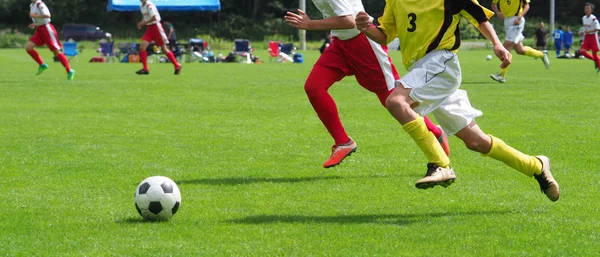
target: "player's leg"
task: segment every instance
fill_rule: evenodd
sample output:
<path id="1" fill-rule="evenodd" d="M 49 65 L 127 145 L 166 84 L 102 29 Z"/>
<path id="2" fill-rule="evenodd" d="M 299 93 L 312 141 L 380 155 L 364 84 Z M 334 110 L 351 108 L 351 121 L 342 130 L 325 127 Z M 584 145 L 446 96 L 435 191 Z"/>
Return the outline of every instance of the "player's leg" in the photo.
<path id="1" fill-rule="evenodd" d="M 152 29 L 153 38 L 157 46 L 161 47 L 162 50 L 169 60 L 174 66 L 175 71 L 174 72 L 175 76 L 176 75 L 180 74 L 181 68 L 181 64 L 179 64 L 177 60 L 172 51 L 171 51 L 165 46 L 169 42 L 166 34 L 163 28 L 161 23 L 160 22 L 153 26 L 148 28 L 149 30 Z"/>
<path id="2" fill-rule="evenodd" d="M 533 156 L 525 154 L 513 148 L 500 139 L 493 136 L 485 134 L 476 123 L 474 120 L 469 125 L 457 132 L 456 136 L 462 140 L 469 149 L 480 153 L 502 162 L 516 170 L 530 177 L 535 177 L 539 184 L 541 189 L 547 196 L 550 200 L 555 201 L 559 199 L 559 186 L 550 172 L 550 168 L 549 159 L 544 156 Z"/>
<path id="3" fill-rule="evenodd" d="M 342 162 L 344 158 L 355 152 L 357 147 L 355 143 L 347 134 L 341 122 L 336 104 L 334 100 L 328 92 L 328 89 L 337 81 L 345 77 L 345 73 L 339 69 L 316 64 L 310 73 L 304 85 L 304 89 L 311 104 L 317 115 L 327 130 L 334 140 L 334 144 L 332 148 L 332 153 L 328 160 L 322 165 L 326 168 L 332 167 Z"/>
<path id="4" fill-rule="evenodd" d="M 150 39 L 147 40 L 143 38 L 142 39 L 139 50 L 140 56 L 140 61 L 142 62 L 143 68 L 137 71 L 136 74 L 141 75 L 145 75 L 149 74 L 149 71 L 147 61 L 148 56 L 147 53 L 147 49 L 150 43 Z M 146 37 L 146 34 L 143 36 Z"/>
<path id="5" fill-rule="evenodd" d="M 379 44 L 369 39 L 362 34 L 352 39 L 348 40 L 344 50 L 356 79 L 359 84 L 364 88 L 376 94 L 381 103 L 385 108 L 385 102 L 394 89 L 394 84 L 400 77 L 388 54 L 388 50 L 387 46 Z M 450 151 L 447 137 L 441 128 L 432 123 L 429 118 L 425 115 L 424 120 L 428 130 L 432 132 L 442 146 L 446 154 L 449 155 Z M 364 51 L 367 49 L 371 49 L 371 51 Z"/>
<path id="6" fill-rule="evenodd" d="M 38 27 L 36 27 L 34 34 L 29 40 L 26 44 L 25 47 L 26 52 L 30 55 L 35 62 L 39 65 L 38 70 L 35 75 L 39 75 L 43 73 L 48 67 L 49 66 L 45 63 L 44 63 L 41 57 L 38 52 L 33 48 L 38 45 L 42 45 L 45 43 L 44 42 L 39 31 L 42 30 Z"/>
<path id="7" fill-rule="evenodd" d="M 536 58 L 541 58 L 547 70 L 550 66 L 550 62 L 548 56 L 547 51 L 542 51 L 536 50 L 528 46 L 523 46 L 521 41 L 518 43 L 514 44 L 514 48 L 516 52 L 520 55 L 523 55 Z"/>
<path id="8" fill-rule="evenodd" d="M 509 66 L 500 70 L 500 72 L 496 74 L 490 74 L 490 78 L 498 82 L 503 83 L 505 82 L 506 76 Z M 515 44 L 513 41 L 507 39 L 503 42 L 503 46 L 509 51 L 514 48 Z"/>
<path id="9" fill-rule="evenodd" d="M 569 44 L 565 44 L 564 47 L 565 50 L 564 51 L 565 56 L 569 56 L 570 49 L 571 45 Z"/>
<path id="10" fill-rule="evenodd" d="M 62 45 L 58 39 L 58 35 L 52 24 L 47 24 L 43 27 L 44 29 L 44 33 L 42 33 L 45 43 L 50 51 L 52 51 L 54 55 L 60 62 L 64 67 L 67 74 L 67 79 L 71 81 L 74 77 L 74 70 L 71 69 L 68 59 L 61 50 L 62 49 Z"/>
<path id="11" fill-rule="evenodd" d="M 555 44 L 556 56 L 557 58 L 560 57 L 560 53 L 562 49 L 561 48 L 561 43 L 556 41 L 555 40 Z"/>
<path id="12" fill-rule="evenodd" d="M 43 73 L 48 67 L 49 66 L 45 63 L 44 63 L 41 57 L 37 51 L 36 52 L 34 48 L 37 44 L 31 41 L 28 41 L 25 46 L 26 51 L 38 65 L 39 65 L 38 70 L 35 75 L 39 75 Z"/>
<path id="13" fill-rule="evenodd" d="M 430 188 L 438 185 L 447 186 L 454 182 L 456 177 L 451 167 L 449 159 L 433 134 L 428 131 L 423 116 L 435 110 L 444 103 L 449 96 L 459 88 L 461 78 L 458 58 L 453 52 L 433 51 L 414 64 L 410 72 L 400 79 L 396 84 L 396 88 L 388 98 L 386 102 L 386 106 L 391 115 L 402 125 L 404 129 L 418 146 L 428 160 L 428 169 L 425 177 L 417 181 L 415 187 L 422 189 Z M 427 80 L 423 79 L 431 74 L 437 74 Z M 441 125 L 446 129 L 445 125 L 438 119 Z"/>

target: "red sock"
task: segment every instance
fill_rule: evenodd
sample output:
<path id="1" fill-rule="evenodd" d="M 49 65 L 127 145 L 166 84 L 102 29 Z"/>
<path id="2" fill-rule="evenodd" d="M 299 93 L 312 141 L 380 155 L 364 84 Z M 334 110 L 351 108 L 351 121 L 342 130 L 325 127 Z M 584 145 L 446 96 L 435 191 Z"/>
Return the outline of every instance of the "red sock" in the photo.
<path id="1" fill-rule="evenodd" d="M 441 130 L 431 122 L 431 120 L 426 116 L 425 115 L 424 120 L 428 130 L 433 133 L 436 138 L 439 138 L 441 135 Z"/>
<path id="2" fill-rule="evenodd" d="M 600 68 L 600 59 L 597 54 L 597 52 L 593 52 L 593 59 L 596 65 L 596 68 Z"/>
<path id="3" fill-rule="evenodd" d="M 169 60 L 174 66 L 176 68 L 178 68 L 180 65 L 177 61 L 174 55 L 171 51 L 169 51 L 165 54 Z"/>
<path id="4" fill-rule="evenodd" d="M 347 143 L 350 139 L 345 130 L 340 119 L 336 104 L 332 97 L 327 91 L 334 83 L 344 77 L 344 74 L 340 71 L 330 68 L 318 65 L 315 65 L 306 82 L 304 88 L 310 102 L 322 123 L 333 138 L 336 144 L 342 144 Z"/>
<path id="5" fill-rule="evenodd" d="M 27 50 L 27 52 L 34 60 L 35 61 L 40 65 L 44 64 L 43 60 L 42 59 L 38 53 L 33 49 L 31 50 Z"/>
<path id="6" fill-rule="evenodd" d="M 67 72 L 70 72 L 71 68 L 67 58 L 63 53 L 61 53 L 57 55 L 57 57 L 58 59 L 65 68 Z"/>
<path id="7" fill-rule="evenodd" d="M 588 59 L 593 60 L 593 59 L 592 55 L 587 52 L 588 51 L 580 51 L 580 54 L 587 58 Z"/>
<path id="8" fill-rule="evenodd" d="M 141 51 L 140 54 L 140 59 L 143 65 L 143 69 L 147 71 L 150 69 L 148 69 L 147 60 L 147 52 L 145 51 Z"/>

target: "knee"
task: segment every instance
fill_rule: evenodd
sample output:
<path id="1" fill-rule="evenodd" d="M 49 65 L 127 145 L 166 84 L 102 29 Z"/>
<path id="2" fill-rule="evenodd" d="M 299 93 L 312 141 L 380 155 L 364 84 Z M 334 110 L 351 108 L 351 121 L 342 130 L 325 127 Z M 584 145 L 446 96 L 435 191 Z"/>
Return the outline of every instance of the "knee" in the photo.
<path id="1" fill-rule="evenodd" d="M 390 94 L 385 101 L 385 107 L 389 110 L 404 109 L 411 108 L 409 103 L 407 102 L 405 97 L 402 95 L 400 95 Z"/>
<path id="2" fill-rule="evenodd" d="M 516 53 L 520 55 L 524 55 L 525 54 L 525 50 L 521 48 L 517 48 L 519 49 L 515 49 Z"/>
<path id="3" fill-rule="evenodd" d="M 304 86 L 305 93 L 306 93 L 309 98 L 317 98 L 321 95 L 327 92 L 327 85 L 322 84 L 324 83 L 320 83 L 317 81 L 311 80 L 307 80 Z"/>

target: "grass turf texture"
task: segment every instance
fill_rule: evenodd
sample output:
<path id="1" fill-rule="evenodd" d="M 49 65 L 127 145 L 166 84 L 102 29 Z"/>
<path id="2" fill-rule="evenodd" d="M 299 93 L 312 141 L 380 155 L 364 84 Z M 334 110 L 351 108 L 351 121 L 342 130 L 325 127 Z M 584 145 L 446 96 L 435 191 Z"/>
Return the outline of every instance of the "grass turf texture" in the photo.
<path id="1" fill-rule="evenodd" d="M 494 83 L 488 75 L 498 70 L 499 61 L 485 61 L 488 50 L 461 51 L 459 55 L 463 68 L 463 89 L 467 90 L 473 105 L 485 112 L 478 122 L 483 129 L 526 153 L 550 156 L 554 175 L 562 189 L 560 201 L 552 203 L 540 192 L 536 181 L 494 160 L 467 150 L 457 138 L 451 137 L 451 158 L 458 182 L 447 188 L 417 190 L 413 183 L 425 174 L 426 159 L 397 123 L 378 102 L 376 96 L 359 87 L 353 78 L 347 78 L 331 88 L 347 131 L 359 145 L 358 152 L 333 169 L 322 169 L 333 142 L 310 106 L 303 91 L 303 83 L 319 53 L 304 52 L 305 64 L 268 63 L 267 52 L 259 53 L 266 62 L 260 65 L 232 64 L 185 64 L 181 76 L 173 76 L 171 64 L 150 64 L 150 76 L 134 75 L 140 64 L 87 63 L 91 53 L 71 62 L 78 75 L 69 82 L 60 63 L 52 63 L 43 76 L 32 76 L 38 67 L 23 50 L 1 50 L 0 105 L 0 201 L 4 204 L 0 216 L 0 251 L 1 255 L 110 256 L 176 255 L 181 256 L 591 256 L 600 252 L 598 213 L 598 144 L 600 78 L 589 60 L 552 60 L 551 70 L 545 70 L 541 61 L 516 55 L 505 84 Z M 132 198 L 139 182 L 152 175 L 165 175 L 177 182 L 182 192 L 182 207 L 169 222 L 145 222 L 135 211 Z M 390 52 L 401 73 L 405 73 L 398 51 Z M 49 51 L 40 49 L 45 60 L 51 60 Z"/>

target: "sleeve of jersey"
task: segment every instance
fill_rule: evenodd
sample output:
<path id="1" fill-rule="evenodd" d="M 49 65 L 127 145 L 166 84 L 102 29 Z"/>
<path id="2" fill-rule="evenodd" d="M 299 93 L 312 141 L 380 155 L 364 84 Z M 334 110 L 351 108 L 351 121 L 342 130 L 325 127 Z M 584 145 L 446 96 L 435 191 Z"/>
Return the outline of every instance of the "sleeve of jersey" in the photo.
<path id="1" fill-rule="evenodd" d="M 354 13 L 351 5 L 345 0 L 335 0 L 331 1 L 328 1 L 330 6 L 334 12 L 336 16 L 340 17 L 343 16 L 347 16 L 354 15 Z"/>
<path id="2" fill-rule="evenodd" d="M 463 0 L 463 8 L 460 12 L 461 15 L 468 19 L 470 23 L 477 27 L 483 22 L 487 21 L 495 14 L 490 10 L 483 7 L 479 4 L 477 0 Z"/>
<path id="3" fill-rule="evenodd" d="M 397 36 L 397 29 L 396 22 L 394 14 L 393 9 L 395 5 L 393 0 L 386 0 L 386 4 L 382 16 L 377 19 L 379 24 L 378 29 L 382 31 L 386 36 L 386 45 L 393 41 Z"/>
<path id="4" fill-rule="evenodd" d="M 595 19 L 593 20 L 595 28 L 596 29 L 600 29 L 600 24 L 597 19 Z"/>
<path id="5" fill-rule="evenodd" d="M 46 5 L 42 2 L 40 2 L 39 4 L 38 2 L 37 8 L 38 6 L 38 10 L 40 10 L 43 15 L 50 15 L 50 12 Z"/>
<path id="6" fill-rule="evenodd" d="M 156 6 L 148 4 L 150 5 L 147 6 L 148 10 L 148 13 L 150 17 L 152 17 L 156 15 L 157 11 L 157 10 Z"/>

